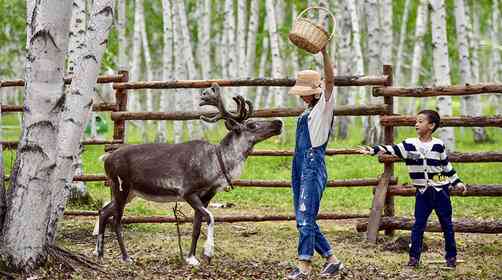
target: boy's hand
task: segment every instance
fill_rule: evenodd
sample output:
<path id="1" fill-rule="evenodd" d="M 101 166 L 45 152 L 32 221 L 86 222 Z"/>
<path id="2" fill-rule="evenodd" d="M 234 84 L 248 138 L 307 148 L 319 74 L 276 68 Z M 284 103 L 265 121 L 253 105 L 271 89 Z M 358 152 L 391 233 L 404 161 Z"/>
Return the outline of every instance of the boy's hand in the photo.
<path id="1" fill-rule="evenodd" d="M 366 146 L 359 146 L 356 150 L 358 153 L 363 154 L 370 155 L 374 155 L 374 151 L 372 147 Z"/>
<path id="2" fill-rule="evenodd" d="M 455 186 L 462 189 L 462 195 L 465 195 L 467 192 L 467 188 L 465 184 L 461 182 L 459 183 Z"/>

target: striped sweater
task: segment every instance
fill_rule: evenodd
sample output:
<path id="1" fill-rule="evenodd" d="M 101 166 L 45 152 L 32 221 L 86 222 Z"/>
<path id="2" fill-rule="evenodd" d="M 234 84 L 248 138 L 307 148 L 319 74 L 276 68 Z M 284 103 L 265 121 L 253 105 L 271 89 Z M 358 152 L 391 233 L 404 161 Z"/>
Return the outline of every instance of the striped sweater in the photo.
<path id="1" fill-rule="evenodd" d="M 422 193 L 429 185 L 439 191 L 444 187 L 448 187 L 450 184 L 454 186 L 461 182 L 448 159 L 443 142 L 439 139 L 433 137 L 431 142 L 424 144 L 417 138 L 409 138 L 398 144 L 390 145 L 379 145 L 372 147 L 374 155 L 381 152 L 399 157 L 404 160 L 408 168 L 410 177 L 414 186 L 418 188 Z M 429 146 L 429 148 L 425 150 L 419 147 Z"/>

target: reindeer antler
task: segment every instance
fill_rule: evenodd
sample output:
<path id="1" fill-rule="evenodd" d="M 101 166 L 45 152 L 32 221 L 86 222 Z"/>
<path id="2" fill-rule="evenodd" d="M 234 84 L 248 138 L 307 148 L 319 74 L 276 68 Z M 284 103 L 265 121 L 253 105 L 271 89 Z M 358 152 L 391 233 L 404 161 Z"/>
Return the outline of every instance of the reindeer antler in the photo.
<path id="1" fill-rule="evenodd" d="M 201 119 L 208 122 L 215 122 L 221 119 L 226 120 L 226 125 L 229 129 L 236 123 L 241 123 L 250 117 L 253 111 L 253 105 L 249 100 L 245 100 L 242 96 L 237 96 L 233 97 L 234 102 L 236 102 L 237 106 L 237 112 L 233 113 L 226 110 L 223 100 L 220 93 L 220 87 L 215 83 L 213 83 L 210 89 L 204 90 L 201 94 L 201 99 L 200 106 L 207 105 L 211 105 L 217 107 L 218 113 L 211 117 L 201 116 Z"/>

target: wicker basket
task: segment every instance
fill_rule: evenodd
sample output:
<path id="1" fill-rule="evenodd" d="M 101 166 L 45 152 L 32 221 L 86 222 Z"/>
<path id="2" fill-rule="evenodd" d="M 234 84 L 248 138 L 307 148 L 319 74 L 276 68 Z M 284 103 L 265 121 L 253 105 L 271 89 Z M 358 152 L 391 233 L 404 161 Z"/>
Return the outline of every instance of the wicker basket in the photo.
<path id="1" fill-rule="evenodd" d="M 313 54 L 317 53 L 323 48 L 324 48 L 329 41 L 334 36 L 335 30 L 334 26 L 335 22 L 335 18 L 328 9 L 321 7 L 309 7 L 300 13 L 295 20 L 291 31 L 288 35 L 289 40 L 298 47 L 307 51 Z M 331 17 L 333 21 L 333 30 L 331 34 L 326 31 L 320 26 L 307 19 L 302 17 L 307 11 L 312 9 L 321 9 L 326 11 Z"/>

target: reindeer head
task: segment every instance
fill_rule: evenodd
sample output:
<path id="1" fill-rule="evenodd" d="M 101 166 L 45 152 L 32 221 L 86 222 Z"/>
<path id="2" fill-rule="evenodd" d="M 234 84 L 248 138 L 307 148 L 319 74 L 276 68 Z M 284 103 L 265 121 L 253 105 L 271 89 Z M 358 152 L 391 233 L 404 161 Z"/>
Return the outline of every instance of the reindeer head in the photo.
<path id="1" fill-rule="evenodd" d="M 208 122 L 215 122 L 221 119 L 225 120 L 225 125 L 228 130 L 245 139 L 249 140 L 252 145 L 281 133 L 282 123 L 280 120 L 263 121 L 252 120 L 248 118 L 253 114 L 253 105 L 249 100 L 245 100 L 242 96 L 236 96 L 232 98 L 237 103 L 237 108 L 236 112 L 230 112 L 226 109 L 220 93 L 220 87 L 214 82 L 211 87 L 201 92 L 201 99 L 200 106 L 209 105 L 215 106 L 219 112 L 212 117 L 201 116 L 201 119 Z"/>

